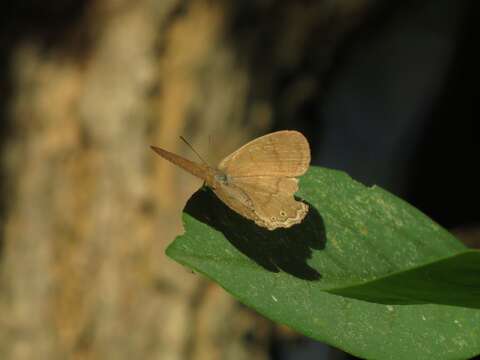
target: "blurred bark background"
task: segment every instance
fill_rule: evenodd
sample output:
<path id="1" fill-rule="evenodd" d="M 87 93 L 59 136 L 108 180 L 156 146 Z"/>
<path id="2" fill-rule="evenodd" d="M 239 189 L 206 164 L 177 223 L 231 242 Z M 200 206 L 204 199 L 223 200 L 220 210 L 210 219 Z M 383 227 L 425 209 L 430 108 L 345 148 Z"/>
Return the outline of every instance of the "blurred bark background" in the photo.
<path id="1" fill-rule="evenodd" d="M 181 232 L 181 209 L 190 195 L 201 183 L 152 154 L 148 145 L 155 144 L 188 157 L 193 156 L 177 137 L 183 135 L 213 164 L 243 142 L 276 127 L 284 127 L 322 87 L 321 79 L 330 67 L 338 44 L 368 12 L 371 0 L 330 1 L 112 0 L 54 1 L 24 1 L 2 5 L 0 44 L 1 188 L 0 359 L 266 359 L 273 334 L 277 333 L 269 322 L 236 303 L 227 293 L 164 257 L 165 245 Z M 313 123 L 303 122 L 295 127 L 315 127 Z"/>

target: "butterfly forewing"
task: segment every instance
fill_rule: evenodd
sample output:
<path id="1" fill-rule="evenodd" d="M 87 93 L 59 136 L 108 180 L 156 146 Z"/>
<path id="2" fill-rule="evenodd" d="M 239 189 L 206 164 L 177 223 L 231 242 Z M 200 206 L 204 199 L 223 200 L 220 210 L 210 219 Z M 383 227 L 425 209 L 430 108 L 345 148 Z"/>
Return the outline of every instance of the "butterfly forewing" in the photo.
<path id="1" fill-rule="evenodd" d="M 214 175 L 214 169 L 211 168 L 203 164 L 198 164 L 180 156 L 158 147 L 151 146 L 152 150 L 153 150 L 159 155 L 176 165 L 182 168 L 193 175 L 207 182 L 207 183 L 211 183 Z"/>
<path id="2" fill-rule="evenodd" d="M 296 177 L 305 173 L 308 168 L 310 161 L 310 150 L 308 142 L 302 134 L 296 131 L 279 131 L 258 138 L 246 144 L 228 156 L 219 164 L 218 169 L 224 172 L 232 178 L 246 176 L 250 177 L 255 176 L 279 176 Z"/>

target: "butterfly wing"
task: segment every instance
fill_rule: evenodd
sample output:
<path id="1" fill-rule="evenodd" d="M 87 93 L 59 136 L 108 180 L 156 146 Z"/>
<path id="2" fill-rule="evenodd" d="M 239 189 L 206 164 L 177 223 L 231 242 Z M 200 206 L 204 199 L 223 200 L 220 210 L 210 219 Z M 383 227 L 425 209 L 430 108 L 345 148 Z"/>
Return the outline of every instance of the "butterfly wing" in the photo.
<path id="1" fill-rule="evenodd" d="M 222 185 L 214 190 L 217 195 L 224 203 L 235 211 L 252 220 L 258 225 L 273 230 L 277 228 L 287 228 L 293 225 L 301 222 L 308 212 L 308 205 L 300 201 L 295 200 L 293 195 L 298 189 L 298 181 L 296 178 L 278 177 L 269 177 L 262 176 L 258 177 L 243 177 L 239 178 L 233 183 Z"/>
<path id="2" fill-rule="evenodd" d="M 212 184 L 214 175 L 214 169 L 207 166 L 203 164 L 198 164 L 180 156 L 158 147 L 152 146 L 151 145 L 151 149 L 155 151 L 159 155 L 165 159 L 178 166 L 182 168 L 193 175 L 203 180 L 208 184 Z"/>
<path id="3" fill-rule="evenodd" d="M 217 196 L 233 210 L 254 221 L 260 226 L 273 230 L 280 227 L 287 228 L 302 221 L 308 212 L 308 207 L 305 203 L 295 200 L 294 194 L 298 189 L 298 181 L 295 177 L 305 174 L 310 162 L 310 150 L 308 142 L 302 134 L 296 131 L 278 131 L 258 138 L 246 144 L 225 158 L 217 168 L 227 176 L 227 183 L 223 184 L 215 190 Z"/>
<path id="4" fill-rule="evenodd" d="M 212 189 L 218 198 L 231 209 L 246 218 L 256 222 L 260 220 L 259 219 L 254 210 L 254 204 L 249 195 L 243 190 L 237 186 L 233 184 L 217 183 L 215 187 Z"/>
<path id="5" fill-rule="evenodd" d="M 307 140 L 300 132 L 287 130 L 275 132 L 258 138 L 246 144 L 228 156 L 219 164 L 218 169 L 233 178 L 248 176 L 270 176 L 274 177 L 278 176 L 295 177 L 304 174 L 308 168 L 310 161 L 310 148 Z"/>

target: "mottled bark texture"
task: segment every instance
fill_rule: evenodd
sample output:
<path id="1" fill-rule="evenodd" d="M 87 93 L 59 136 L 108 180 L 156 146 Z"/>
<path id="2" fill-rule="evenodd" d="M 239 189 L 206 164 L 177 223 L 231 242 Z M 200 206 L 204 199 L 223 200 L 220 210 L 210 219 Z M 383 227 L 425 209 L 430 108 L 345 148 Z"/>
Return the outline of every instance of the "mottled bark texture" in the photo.
<path id="1" fill-rule="evenodd" d="M 1 177 L 2 221 L 0 293 L 0 359 L 266 359 L 272 325 L 235 302 L 228 294 L 165 257 L 164 248 L 181 231 L 181 209 L 199 182 L 156 156 L 148 147 L 151 143 L 192 158 L 177 136 L 184 135 L 212 164 L 249 138 L 272 129 L 274 116 L 279 127 L 314 93 L 340 39 L 362 15 L 368 0 L 304 2 L 177 0 L 107 0 L 68 2 L 25 2 L 2 14 L 2 100 Z M 297 73 L 298 68 L 306 69 L 304 61 L 310 61 L 311 73 Z"/>

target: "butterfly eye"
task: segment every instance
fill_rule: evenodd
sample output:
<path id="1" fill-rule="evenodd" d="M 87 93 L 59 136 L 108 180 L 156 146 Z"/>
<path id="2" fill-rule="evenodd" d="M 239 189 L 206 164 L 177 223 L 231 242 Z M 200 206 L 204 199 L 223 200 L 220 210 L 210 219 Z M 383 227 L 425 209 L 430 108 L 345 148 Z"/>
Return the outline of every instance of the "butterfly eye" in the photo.
<path id="1" fill-rule="evenodd" d="M 217 173 L 219 174 L 215 174 L 215 180 L 216 180 L 222 183 L 227 183 L 228 181 L 228 179 L 226 175 L 225 174 Z"/>

